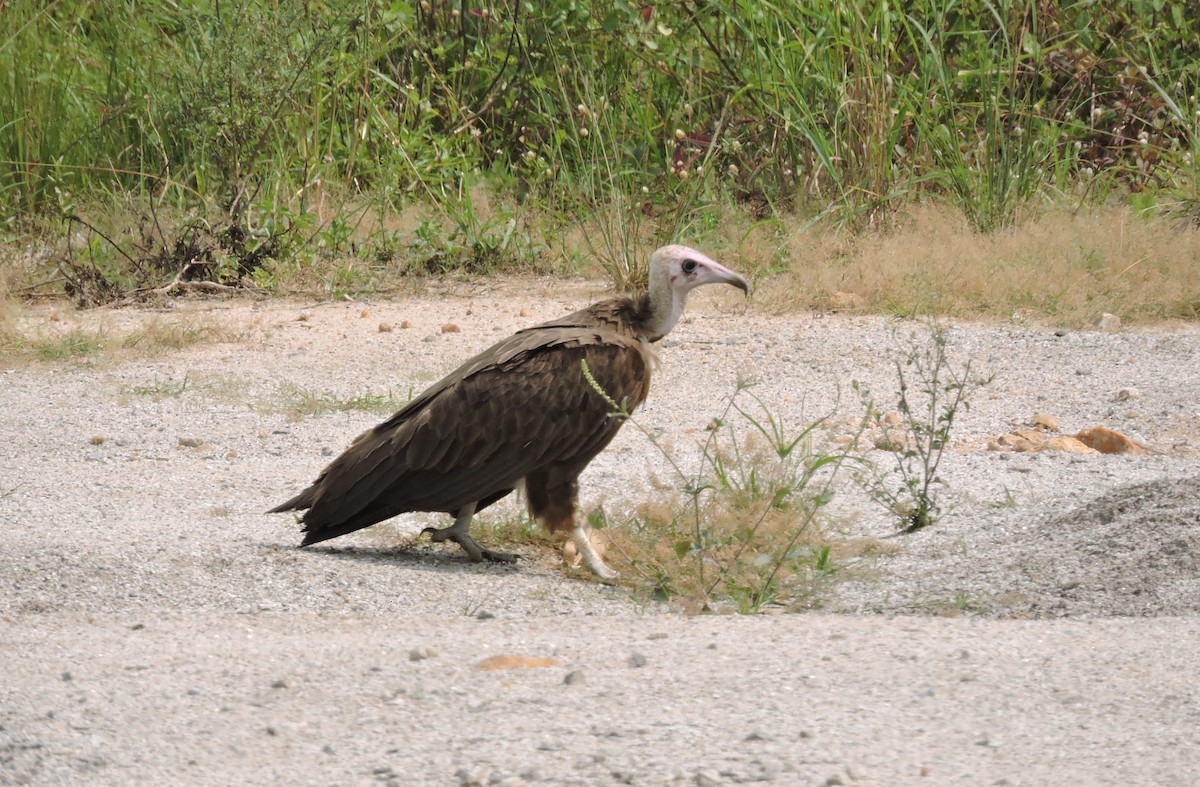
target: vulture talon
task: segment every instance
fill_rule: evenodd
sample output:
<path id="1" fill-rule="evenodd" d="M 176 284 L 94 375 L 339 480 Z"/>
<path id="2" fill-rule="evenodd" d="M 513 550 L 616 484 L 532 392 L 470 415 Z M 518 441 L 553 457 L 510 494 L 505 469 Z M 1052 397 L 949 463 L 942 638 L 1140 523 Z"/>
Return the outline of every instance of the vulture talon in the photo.
<path id="1" fill-rule="evenodd" d="M 518 558 L 517 554 L 498 552 L 480 547 L 474 539 L 465 534 L 453 532 L 453 527 L 441 528 L 427 527 L 421 531 L 421 536 L 427 533 L 431 534 L 431 542 L 438 543 L 449 540 L 458 544 L 467 554 L 469 560 L 473 562 L 516 563 Z"/>
<path id="2" fill-rule="evenodd" d="M 471 561 L 514 562 L 518 556 L 481 549 L 467 532 L 474 513 L 523 486 L 530 513 L 552 532 L 569 532 L 589 570 L 604 580 L 617 578 L 576 521 L 579 473 L 611 442 L 625 419 L 612 418 L 612 402 L 621 402 L 624 412 L 631 413 L 646 400 L 657 356 L 650 346 L 665 337 L 680 320 L 689 291 L 704 284 L 724 283 L 749 293 L 746 279 L 700 252 L 682 245 L 667 245 L 650 255 L 647 292 L 639 296 L 608 300 L 518 332 L 488 348 L 421 393 L 391 417 L 359 437 L 318 475 L 316 482 L 271 512 L 303 510 L 304 546 L 339 537 L 409 511 L 453 513 L 453 526 L 424 529 L 436 544 L 450 539 L 462 546 Z"/>
<path id="3" fill-rule="evenodd" d="M 432 542 L 439 543 L 448 540 L 454 541 L 466 552 L 471 562 L 480 562 L 484 561 L 504 563 L 516 563 L 517 555 L 508 553 L 496 552 L 487 549 L 481 548 L 469 534 L 469 525 L 477 504 L 470 504 L 459 509 L 454 525 L 443 528 L 426 527 L 421 531 L 421 535 L 430 534 Z"/>

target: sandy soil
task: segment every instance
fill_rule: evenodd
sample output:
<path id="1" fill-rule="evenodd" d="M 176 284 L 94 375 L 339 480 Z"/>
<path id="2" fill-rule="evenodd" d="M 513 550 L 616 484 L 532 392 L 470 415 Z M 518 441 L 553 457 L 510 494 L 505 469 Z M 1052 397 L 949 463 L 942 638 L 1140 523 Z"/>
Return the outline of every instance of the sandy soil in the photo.
<path id="1" fill-rule="evenodd" d="M 454 548 L 412 545 L 410 536 L 430 519 L 415 515 L 302 552 L 293 520 L 261 513 L 305 485 L 352 437 L 384 416 L 358 409 L 296 416 L 297 400 L 406 397 L 513 329 L 561 314 L 596 294 L 590 285 L 523 281 L 449 285 L 422 295 L 378 303 L 200 302 L 156 310 L 26 315 L 29 331 L 97 327 L 118 338 L 145 327 L 186 326 L 210 339 L 177 351 L 122 350 L 72 362 L 0 361 L 0 625 L 0 783 L 33 784 L 814 784 L 1183 784 L 1200 770 L 1200 329 L 1184 326 L 1062 333 L 1027 324 L 953 325 L 952 350 L 996 375 L 963 416 L 945 466 L 949 512 L 935 527 L 894 541 L 898 549 L 857 566 L 832 588 L 821 613 L 690 617 L 563 571 L 550 554 L 529 551 L 517 565 L 468 565 Z M 696 439 L 740 374 L 758 380 L 756 394 L 794 425 L 837 408 L 850 424 L 850 382 L 894 391 L 893 323 L 878 317 L 764 314 L 723 293 L 700 293 L 661 350 L 662 364 L 641 421 L 685 446 Z M 1066 432 L 1101 424 L 1136 436 L 1153 450 L 1145 455 L 999 454 L 985 449 L 988 438 L 1026 424 L 1035 411 L 1056 415 Z M 626 430 L 583 477 L 583 500 L 619 509 L 660 493 L 647 480 L 657 456 L 634 430 Z M 845 536 L 888 536 L 896 526 L 876 504 L 846 488 L 835 509 Z"/>

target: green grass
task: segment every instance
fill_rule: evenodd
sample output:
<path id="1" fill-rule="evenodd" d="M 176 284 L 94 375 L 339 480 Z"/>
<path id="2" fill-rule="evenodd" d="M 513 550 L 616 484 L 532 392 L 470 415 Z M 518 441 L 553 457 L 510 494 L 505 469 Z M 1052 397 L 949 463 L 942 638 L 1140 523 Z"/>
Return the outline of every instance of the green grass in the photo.
<path id="1" fill-rule="evenodd" d="M 91 303 L 169 284 L 187 267 L 187 281 L 276 288 L 287 271 L 342 261 L 324 284 L 330 298 L 381 288 L 372 265 L 383 265 L 386 275 L 540 269 L 546 258 L 596 258 L 619 288 L 639 283 L 646 249 L 675 238 L 709 237 L 736 245 L 730 232 L 783 218 L 801 228 L 826 224 L 859 232 L 890 229 L 906 208 L 939 200 L 963 215 L 974 232 L 1001 232 L 1045 204 L 1070 208 L 1127 201 L 1138 213 L 1191 217 L 1200 213 L 1198 104 L 1200 45 L 1180 4 L 1068 2 L 1051 6 L 1026 0 L 927 0 L 903 6 L 860 2 L 785 2 L 634 5 L 560 0 L 535 4 L 504 0 L 483 11 L 449 3 L 282 4 L 242 0 L 145 7 L 110 0 L 14 1 L 5 5 L 0 52 L 0 231 L 11 239 L 64 237 L 54 219 L 77 215 L 98 230 L 68 254 L 66 285 L 52 268 L 28 272 L 38 294 L 67 293 Z M 414 226 L 396 227 L 390 217 L 416 208 L 424 218 Z M 713 221 L 729 208 L 745 217 L 732 226 Z M 124 205 L 125 217 L 108 217 L 100 205 Z"/>
<path id="2" fill-rule="evenodd" d="M 401 400 L 389 389 L 385 394 L 365 392 L 347 397 L 341 396 L 325 391 L 317 391 L 284 384 L 280 390 L 284 410 L 298 418 L 336 412 L 359 411 L 381 414 L 389 414 L 400 409 L 411 397 Z"/>
<path id="3" fill-rule="evenodd" d="M 147 397 L 156 401 L 181 395 L 189 389 L 189 379 L 186 374 L 180 381 L 160 381 L 156 374 L 155 381 L 152 385 L 136 386 L 131 389 L 131 393 L 137 396 Z"/>
<path id="4" fill-rule="evenodd" d="M 30 336 L 13 333 L 6 338 L 0 337 L 0 350 L 3 354 L 20 357 L 30 357 L 48 361 L 80 360 L 98 355 L 108 346 L 108 339 L 103 331 L 83 328 L 76 328 L 62 331 L 46 331 Z"/>

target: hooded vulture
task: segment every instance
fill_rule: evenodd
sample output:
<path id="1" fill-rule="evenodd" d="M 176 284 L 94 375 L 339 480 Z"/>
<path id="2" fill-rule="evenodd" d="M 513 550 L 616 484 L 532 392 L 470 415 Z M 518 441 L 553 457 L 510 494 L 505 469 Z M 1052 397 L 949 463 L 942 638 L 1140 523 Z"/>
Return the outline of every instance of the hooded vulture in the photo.
<path id="1" fill-rule="evenodd" d="M 745 279 L 701 253 L 679 244 L 655 250 L 650 259 L 648 291 L 639 297 L 607 300 L 561 318 L 519 331 L 477 355 L 417 396 L 392 417 L 365 433 L 322 471 L 313 484 L 271 512 L 303 510 L 304 546 L 341 536 L 409 511 L 446 512 L 455 518 L 451 527 L 425 529 L 435 542 L 453 540 L 474 560 L 512 561 L 516 557 L 480 548 L 468 533 L 473 515 L 518 488 L 524 489 L 529 512 L 552 533 L 567 533 L 591 570 L 603 579 L 616 576 L 593 547 L 582 524 L 576 521 L 577 478 L 593 458 L 611 442 L 623 421 L 584 375 L 584 363 L 598 386 L 630 412 L 643 403 L 649 390 L 653 355 L 649 345 L 663 338 L 680 318 L 688 292 L 702 284 L 725 283 L 749 291 Z"/>

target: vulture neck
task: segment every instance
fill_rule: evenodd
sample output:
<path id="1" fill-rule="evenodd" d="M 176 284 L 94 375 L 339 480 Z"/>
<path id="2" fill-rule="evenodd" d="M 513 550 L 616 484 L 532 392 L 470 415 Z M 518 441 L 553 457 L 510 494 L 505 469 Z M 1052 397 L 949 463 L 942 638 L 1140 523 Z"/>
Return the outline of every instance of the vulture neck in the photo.
<path id="1" fill-rule="evenodd" d="M 666 265 L 657 265 L 650 270 L 649 290 L 637 302 L 638 323 L 636 327 L 639 337 L 651 342 L 655 342 L 663 338 L 674 326 L 682 314 L 686 297 L 686 291 L 673 288 L 670 283 L 669 272 Z"/>

